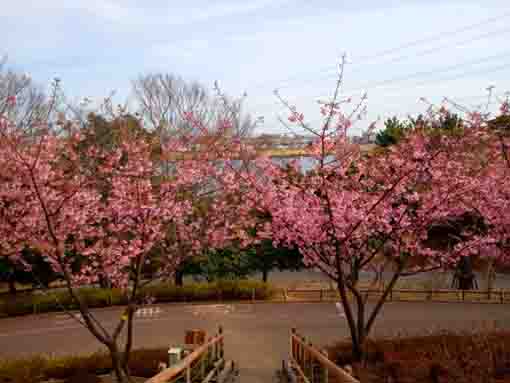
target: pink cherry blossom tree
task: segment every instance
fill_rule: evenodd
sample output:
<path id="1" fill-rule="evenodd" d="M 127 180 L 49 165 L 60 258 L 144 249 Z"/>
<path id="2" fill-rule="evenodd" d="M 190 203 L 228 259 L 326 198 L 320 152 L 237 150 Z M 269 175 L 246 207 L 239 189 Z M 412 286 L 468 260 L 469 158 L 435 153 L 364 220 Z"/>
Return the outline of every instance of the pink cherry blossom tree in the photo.
<path id="1" fill-rule="evenodd" d="M 63 278 L 68 292 L 78 306 L 81 316 L 79 320 L 109 351 L 118 382 L 130 382 L 128 363 L 134 335 L 134 313 L 143 302 L 140 291 L 148 281 L 141 281 L 143 267 L 149 260 L 150 251 L 164 243 L 168 248 L 186 242 L 190 254 L 200 251 L 202 246 L 221 247 L 238 237 L 243 226 L 239 211 L 230 207 L 228 199 L 239 191 L 237 179 L 240 171 L 231 166 L 219 166 L 215 161 L 229 162 L 235 150 L 228 149 L 230 144 L 224 139 L 210 144 L 207 151 L 214 156 L 188 155 L 201 134 L 196 134 L 191 141 L 185 137 L 176 137 L 159 144 L 162 155 L 157 161 L 153 159 L 153 144 L 144 137 L 121 136 L 118 143 L 111 149 L 85 142 L 78 129 L 67 129 L 68 134 L 57 134 L 49 128 L 50 124 L 40 128 L 37 136 L 27 135 L 6 118 L 2 118 L 0 133 L 0 150 L 2 162 L 10 166 L 0 169 L 1 182 L 0 191 L 0 222 L 2 255 L 18 261 L 20 248 L 27 245 L 41 250 L 46 259 Z M 113 286 L 123 290 L 127 298 L 127 307 L 113 330 L 107 329 L 96 317 L 80 294 L 79 286 L 97 282 L 101 277 L 107 277 Z M 194 230 L 201 225 L 189 220 L 194 214 L 190 192 L 198 199 L 208 195 L 211 207 L 205 234 L 206 241 L 196 240 Z M 159 274 L 171 275 L 185 254 L 169 252 Z M 190 112 L 183 112 L 186 118 L 206 135 L 207 127 Z M 68 254 L 80 254 L 84 259 L 78 271 L 72 267 L 73 259 Z M 172 226 L 180 232 L 174 244 L 168 242 L 168 231 Z M 171 162 L 172 172 L 162 174 L 163 163 L 165 159 Z M 121 334 L 126 334 L 122 345 Z"/>
<path id="2" fill-rule="evenodd" d="M 363 117 L 365 96 L 350 111 L 346 110 L 352 100 L 340 98 L 343 64 L 333 97 L 320 108 L 325 121 L 317 131 L 304 123 L 304 116 L 277 94 L 281 101 L 290 111 L 289 129 L 293 123 L 314 135 L 315 141 L 309 151 L 317 166 L 305 177 L 289 180 L 278 167 L 267 163 L 263 165 L 268 178 L 273 180 L 257 191 L 260 209 L 270 211 L 272 236 L 277 245 L 297 246 L 308 264 L 319 269 L 335 283 L 341 298 L 352 341 L 354 360 L 361 360 L 364 355 L 364 344 L 386 299 L 399 278 L 422 272 L 449 269 L 462 256 L 481 249 L 483 244 L 493 243 L 492 235 L 481 237 L 475 233 L 464 233 L 464 240 L 447 250 L 433 250 L 428 244 L 429 230 L 432 225 L 446 218 L 475 213 L 486 215 L 498 226 L 493 203 L 487 203 L 497 193 L 506 193 L 502 181 L 508 173 L 495 175 L 502 161 L 487 164 L 487 160 L 492 161 L 494 150 L 484 144 L 486 118 L 476 113 L 467 115 L 462 126 L 450 135 L 434 134 L 434 129 L 444 110 L 429 113 L 428 120 L 395 146 L 384 151 L 363 153 L 358 146 L 350 143 L 347 134 L 353 123 Z M 391 278 L 374 304 L 368 305 L 368 296 L 360 285 L 360 273 L 377 269 L 391 272 Z M 481 186 L 494 191 L 486 199 L 481 196 Z M 504 257 L 503 252 L 497 255 L 493 252 L 487 255 Z"/>
<path id="3" fill-rule="evenodd" d="M 78 148 L 80 137 L 65 139 L 48 135 L 40 136 L 37 143 L 27 142 L 23 136 L 10 135 L 2 131 L 2 149 L 13 167 L 16 181 L 21 184 L 23 198 L 18 201 L 25 208 L 30 208 L 29 214 L 16 220 L 16 227 L 10 227 L 12 231 L 3 233 L 4 238 L 15 232 L 19 242 L 41 250 L 56 272 L 62 275 L 69 293 L 78 306 L 81 316 L 80 322 L 109 350 L 118 381 L 127 381 L 129 374 L 127 364 L 133 338 L 133 315 L 139 304 L 140 272 L 146 254 L 162 234 L 161 226 L 169 219 L 178 219 L 186 206 L 172 198 L 173 185 L 164 185 L 155 190 L 148 175 L 151 165 L 142 142 L 125 143 L 122 147 L 105 158 L 99 174 L 91 176 L 80 168 Z M 96 282 L 103 272 L 115 286 L 125 290 L 128 297 L 127 308 L 113 331 L 109 331 L 96 318 L 80 294 L 79 286 Z M 75 251 L 87 258 L 78 272 L 73 272 L 69 251 Z M 98 175 L 107 177 L 109 188 L 103 195 L 95 183 Z M 123 350 L 119 349 L 120 333 L 127 326 L 126 342 Z M 90 149 L 88 156 L 99 155 Z M 4 231 L 9 228 L 9 222 L 4 222 Z M 20 209 L 15 204 L 7 210 Z M 13 248 L 13 259 L 19 253 Z M 11 184 L 2 189 L 11 189 Z"/>

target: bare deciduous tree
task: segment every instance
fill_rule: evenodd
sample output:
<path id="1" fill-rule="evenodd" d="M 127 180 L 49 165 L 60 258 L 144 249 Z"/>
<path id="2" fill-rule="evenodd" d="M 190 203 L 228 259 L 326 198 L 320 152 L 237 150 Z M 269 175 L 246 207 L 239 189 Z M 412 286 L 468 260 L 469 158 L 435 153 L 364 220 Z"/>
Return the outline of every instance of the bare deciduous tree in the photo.
<path id="1" fill-rule="evenodd" d="M 162 140 L 175 135 L 193 135 L 197 133 L 186 119 L 182 116 L 182 111 L 191 112 L 208 127 L 219 127 L 222 121 L 228 121 L 231 125 L 226 133 L 233 136 L 242 137 L 249 135 L 255 126 L 250 117 L 242 112 L 242 99 L 235 101 L 229 100 L 215 85 L 216 97 L 212 96 L 206 87 L 196 82 L 187 82 L 181 78 L 173 75 L 160 73 L 143 75 L 132 83 L 135 100 L 138 105 L 140 115 L 146 126 L 159 132 Z M 229 108 L 224 108 L 225 104 L 229 104 Z M 219 133 L 211 131 L 210 133 Z"/>
<path id="2" fill-rule="evenodd" d="M 53 107 L 51 98 L 46 95 L 44 91 L 33 82 L 30 76 L 6 69 L 6 60 L 4 59 L 0 64 L 0 116 L 5 116 L 13 124 L 17 130 L 22 130 L 24 133 L 32 135 L 36 133 L 37 128 L 43 125 L 42 123 L 47 121 L 54 108 Z"/>

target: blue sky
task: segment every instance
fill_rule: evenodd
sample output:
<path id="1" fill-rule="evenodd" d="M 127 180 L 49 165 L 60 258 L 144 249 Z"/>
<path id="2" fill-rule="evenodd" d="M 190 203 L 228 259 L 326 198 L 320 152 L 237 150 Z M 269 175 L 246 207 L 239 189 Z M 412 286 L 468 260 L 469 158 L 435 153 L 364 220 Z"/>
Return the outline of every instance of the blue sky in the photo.
<path id="1" fill-rule="evenodd" d="M 264 115 L 265 122 L 258 131 L 285 132 L 275 117 L 288 115 L 277 103 L 272 91 L 276 88 L 303 112 L 307 121 L 317 123 L 320 117 L 316 99 L 330 95 L 334 87 L 336 64 L 345 51 L 350 62 L 345 69 L 344 91 L 355 98 L 363 89 L 368 92 L 368 122 L 378 117 L 416 113 L 424 109 L 424 104 L 417 102 L 421 96 L 438 103 L 445 95 L 468 105 L 482 103 L 486 86 L 495 85 L 494 94 L 501 95 L 510 89 L 510 6 L 507 1 L 490 0 L 466 1 L 413 0 L 321 1 L 263 0 L 240 1 L 228 0 L 211 1 L 116 0 L 17 0 L 3 4 L 0 15 L 1 53 L 8 55 L 10 66 L 30 73 L 35 80 L 44 85 L 56 76 L 61 78 L 68 96 L 101 98 L 116 90 L 119 100 L 130 96 L 130 81 L 142 73 L 157 72 L 174 73 L 211 87 L 216 79 L 227 94 L 235 96 L 247 91 L 246 110 L 256 116 Z"/>

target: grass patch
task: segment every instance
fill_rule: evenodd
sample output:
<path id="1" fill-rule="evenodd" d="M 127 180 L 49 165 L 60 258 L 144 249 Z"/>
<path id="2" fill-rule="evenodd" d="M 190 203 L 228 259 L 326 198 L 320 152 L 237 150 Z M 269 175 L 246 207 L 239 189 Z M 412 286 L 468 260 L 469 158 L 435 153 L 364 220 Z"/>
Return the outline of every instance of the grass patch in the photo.
<path id="1" fill-rule="evenodd" d="M 340 342 L 327 348 L 330 358 L 342 367 L 347 364 L 352 365 L 356 374 L 364 383 L 403 382 L 429 383 L 446 382 L 466 383 L 475 382 L 495 382 L 495 379 L 510 379 L 510 331 L 493 330 L 481 332 L 439 332 L 428 335 L 418 336 L 385 338 L 368 340 L 366 345 L 367 355 L 367 360 L 362 366 L 353 362 L 349 342 Z"/>
<path id="2" fill-rule="evenodd" d="M 248 300 L 254 298 L 258 300 L 270 299 L 277 291 L 271 286 L 258 281 L 242 280 L 238 281 L 219 281 L 211 283 L 193 283 L 180 287 L 164 283 L 149 285 L 140 291 L 140 298 L 152 298 L 155 303 L 176 302 Z M 66 291 L 50 291 L 45 294 L 6 296 L 0 299 L 0 316 L 17 316 L 40 313 L 63 311 L 64 308 L 68 310 L 75 310 L 79 307 Z M 106 307 L 116 305 L 123 305 L 127 303 L 127 298 L 119 289 L 105 289 L 90 287 L 84 287 L 77 290 L 79 294 L 91 308 Z"/>

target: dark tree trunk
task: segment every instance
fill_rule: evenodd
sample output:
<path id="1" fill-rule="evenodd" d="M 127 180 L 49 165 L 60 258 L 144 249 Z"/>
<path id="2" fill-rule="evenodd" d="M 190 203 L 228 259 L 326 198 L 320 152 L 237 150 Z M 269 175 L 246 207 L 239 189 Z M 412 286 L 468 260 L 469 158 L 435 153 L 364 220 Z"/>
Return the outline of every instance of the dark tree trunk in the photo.
<path id="1" fill-rule="evenodd" d="M 364 359 L 364 351 L 362 345 L 359 341 L 354 341 L 352 347 L 352 357 L 354 362 L 362 362 Z"/>
<path id="2" fill-rule="evenodd" d="M 175 286 L 183 287 L 183 279 L 184 275 L 183 271 L 178 269 L 179 270 L 176 270 L 174 277 L 174 282 Z"/>
<path id="3" fill-rule="evenodd" d="M 111 288 L 111 284 L 109 279 L 107 277 L 101 276 L 99 279 L 99 283 L 100 287 L 106 289 Z"/>
<path id="4" fill-rule="evenodd" d="M 462 290 L 471 290 L 475 288 L 476 282 L 476 278 L 473 272 L 471 258 L 466 256 L 461 258 L 458 263 L 456 267 L 452 285 L 452 287 Z"/>
<path id="5" fill-rule="evenodd" d="M 13 278 L 9 278 L 8 280 L 8 284 L 9 292 L 10 294 L 14 295 L 18 292 L 17 291 L 15 283 L 15 280 Z"/>
<path id="6" fill-rule="evenodd" d="M 126 371 L 122 364 L 122 358 L 119 352 L 116 347 L 109 346 L 112 363 L 113 372 L 114 372 L 117 383 L 130 383 L 131 381 L 129 375 Z"/>
<path id="7" fill-rule="evenodd" d="M 265 268 L 262 271 L 262 281 L 265 283 L 267 283 L 268 279 L 269 270 Z"/>

